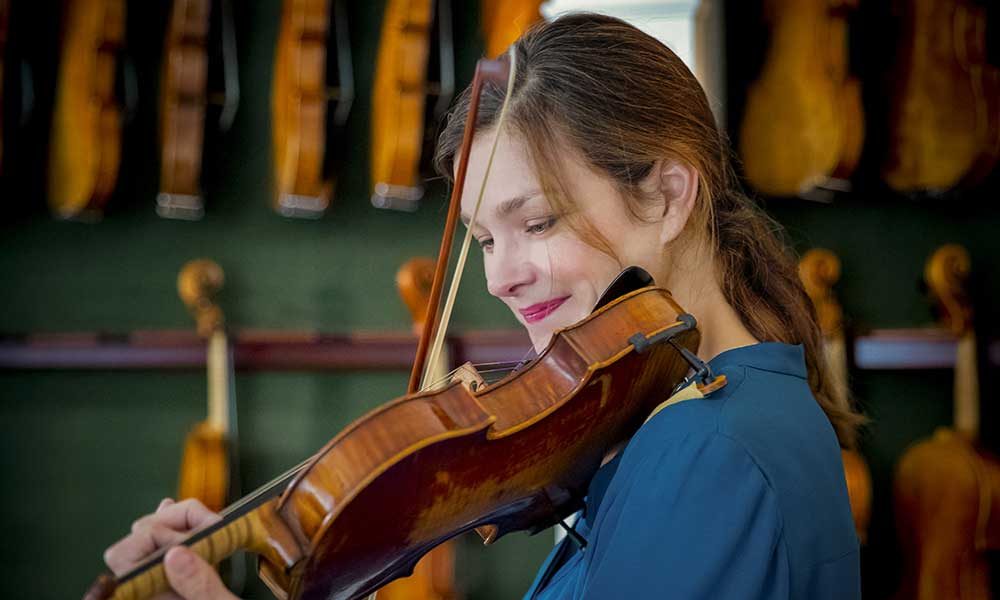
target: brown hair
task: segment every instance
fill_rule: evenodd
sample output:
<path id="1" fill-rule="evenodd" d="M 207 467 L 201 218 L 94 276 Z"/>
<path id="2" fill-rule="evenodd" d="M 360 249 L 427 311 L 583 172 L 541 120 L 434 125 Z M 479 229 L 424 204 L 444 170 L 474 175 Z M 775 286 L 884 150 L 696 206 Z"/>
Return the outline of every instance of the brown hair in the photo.
<path id="1" fill-rule="evenodd" d="M 597 173 L 604 173 L 621 191 L 633 216 L 639 216 L 643 197 L 637 184 L 650 174 L 656 161 L 667 158 L 690 164 L 699 172 L 699 190 L 686 232 L 704 232 L 711 246 L 725 299 L 736 311 L 747 328 L 756 339 L 804 345 L 810 387 L 835 429 L 842 446 L 852 447 L 861 417 L 853 412 L 847 400 L 836 398 L 826 377 L 822 340 L 812 304 L 800 283 L 795 258 L 781 237 L 781 227 L 742 193 L 733 170 L 728 143 L 717 127 L 703 89 L 683 62 L 663 44 L 619 19 L 580 12 L 535 26 L 514 43 L 517 67 L 506 122 L 525 142 L 547 198 L 558 213 L 575 213 L 559 177 L 559 147 L 576 149 Z M 435 159 L 437 171 L 451 182 L 471 96 L 467 88 L 452 110 L 440 136 Z M 483 86 L 476 129 L 489 129 L 497 119 L 506 91 L 494 85 Z M 598 249 L 609 251 L 607 243 L 590 224 L 577 221 L 572 225 Z"/>

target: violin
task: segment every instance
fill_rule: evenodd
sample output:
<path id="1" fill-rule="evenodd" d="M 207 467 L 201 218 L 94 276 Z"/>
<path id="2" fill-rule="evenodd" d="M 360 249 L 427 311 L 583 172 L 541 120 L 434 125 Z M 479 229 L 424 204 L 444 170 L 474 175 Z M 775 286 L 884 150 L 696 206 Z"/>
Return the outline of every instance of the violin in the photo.
<path id="1" fill-rule="evenodd" d="M 925 279 L 939 309 L 941 325 L 957 337 L 954 389 L 954 423 L 952 428 L 939 428 L 931 438 L 918 442 L 907 449 L 897 465 L 894 486 L 897 529 L 905 560 L 901 587 L 895 597 L 899 600 L 928 600 L 942 598 L 957 600 L 989 600 L 992 596 L 989 551 L 1000 549 L 1000 457 L 984 450 L 977 443 L 979 431 L 979 395 L 975 337 L 972 325 L 972 308 L 963 286 L 971 265 L 968 254 L 961 246 L 950 244 L 937 249 L 927 264 Z"/>
<path id="2" fill-rule="evenodd" d="M 199 335 L 207 340 L 208 392 L 208 417 L 193 428 L 185 441 L 178 495 L 180 499 L 197 498 L 214 513 L 222 510 L 233 497 L 239 497 L 238 470 L 235 465 L 236 429 L 231 350 L 225 331 L 223 313 L 213 297 L 223 288 L 224 274 L 219 264 L 207 259 L 196 259 L 185 264 L 178 277 L 178 293 L 196 320 Z"/>
<path id="3" fill-rule="evenodd" d="M 373 186 L 371 201 L 374 207 L 408 211 L 415 211 L 423 194 L 421 172 L 434 142 L 434 126 L 446 112 L 454 92 L 454 57 L 450 0 L 388 0 L 385 9 L 375 73 L 371 126 L 371 179 Z M 432 73 L 436 65 L 437 77 Z"/>
<path id="4" fill-rule="evenodd" d="M 831 288 L 840 278 L 841 265 L 838 257 L 830 251 L 817 248 L 809 251 L 800 259 L 799 272 L 805 289 L 813 303 L 824 338 L 825 355 L 827 359 L 831 390 L 843 406 L 848 405 L 849 395 L 846 343 L 843 324 L 843 312 Z M 872 487 L 870 471 L 864 458 L 857 450 L 841 450 L 849 501 L 857 535 L 862 544 L 866 541 L 872 503 Z"/>
<path id="5" fill-rule="evenodd" d="M 291 217 L 320 218 L 328 208 L 335 188 L 334 172 L 341 157 L 340 145 L 332 143 L 342 137 L 354 95 L 354 87 L 346 9 L 343 0 L 284 0 L 275 57 L 275 67 L 272 88 L 272 161 L 274 188 L 273 207 L 280 215 Z M 327 109 L 331 99 L 336 103 L 332 110 Z"/>
<path id="6" fill-rule="evenodd" d="M 195 319 L 199 335 L 208 342 L 206 358 L 208 375 L 207 418 L 193 426 L 185 440 L 180 469 L 177 497 L 181 499 L 196 498 L 214 512 L 220 512 L 229 502 L 241 496 L 238 459 L 238 432 L 236 414 L 232 349 L 225 331 L 223 312 L 214 299 L 224 285 L 224 272 L 217 263 L 208 259 L 196 259 L 185 264 L 179 274 L 177 284 L 179 295 Z M 246 563 L 237 557 L 227 563 L 226 573 L 229 586 L 233 591 L 241 590 L 245 581 Z"/>
<path id="7" fill-rule="evenodd" d="M 715 389 L 706 365 L 694 356 L 700 337 L 694 318 L 684 313 L 666 290 L 648 284 L 648 275 L 639 287 L 615 282 L 591 316 L 555 333 L 548 346 L 532 361 L 494 384 L 454 382 L 443 388 L 413 392 L 371 411 L 344 429 L 309 460 L 223 512 L 221 521 L 195 533 L 183 543 L 213 564 L 241 548 L 257 552 L 260 576 L 279 598 L 311 600 L 359 598 L 406 574 L 428 550 L 459 534 L 476 528 L 487 544 L 514 530 L 539 531 L 580 508 L 586 488 L 608 450 L 632 435 L 654 408 L 678 385 L 689 383 L 689 368 L 707 389 Z M 488 79 L 513 84 L 514 65 L 481 59 L 473 81 L 463 145 L 432 288 L 432 299 L 413 371 L 418 379 L 425 370 L 430 333 L 440 345 L 455 287 L 439 316 L 437 307 L 458 214 L 482 85 Z M 145 598 L 167 589 L 161 552 L 121 578 L 101 575 L 86 595 L 86 600 Z M 625 282 L 637 280 L 634 269 L 625 273 Z"/>
<path id="8" fill-rule="evenodd" d="M 765 0 L 765 12 L 771 28 L 771 41 L 760 77 L 750 86 L 740 136 L 740 152 L 748 180 L 762 193 L 777 196 L 794 196 L 829 183 L 830 178 L 844 179 L 854 171 L 861 153 L 864 127 L 860 85 L 848 72 L 846 14 L 857 5 L 857 0 Z"/>
<path id="9" fill-rule="evenodd" d="M 57 217 L 68 219 L 95 220 L 100 218 L 117 182 L 120 162 L 123 112 L 116 91 L 119 57 L 123 49 L 125 26 L 125 0 L 70 0 L 66 5 L 62 32 L 62 46 L 49 152 L 48 195 L 50 208 Z"/>
<path id="10" fill-rule="evenodd" d="M 204 213 L 201 183 L 207 107 L 210 102 L 209 81 L 209 42 L 213 12 L 219 13 L 223 81 L 223 105 L 218 124 L 219 131 L 226 131 L 231 126 L 238 104 L 239 91 L 232 17 L 228 0 L 219 0 L 213 8 L 213 0 L 174 0 L 166 33 L 161 77 L 160 118 L 160 190 L 157 196 L 156 211 L 161 217 L 194 220 L 201 218 Z"/>
<path id="11" fill-rule="evenodd" d="M 973 185 L 986 177 L 1000 159 L 1000 69 L 988 63 L 986 57 L 987 23 L 986 7 L 972 0 L 941 0 L 933 2 L 908 0 L 897 4 L 903 26 L 903 37 L 894 71 L 895 89 L 889 120 L 889 152 L 881 173 L 889 186 L 898 191 L 945 190 L 961 184 Z"/>

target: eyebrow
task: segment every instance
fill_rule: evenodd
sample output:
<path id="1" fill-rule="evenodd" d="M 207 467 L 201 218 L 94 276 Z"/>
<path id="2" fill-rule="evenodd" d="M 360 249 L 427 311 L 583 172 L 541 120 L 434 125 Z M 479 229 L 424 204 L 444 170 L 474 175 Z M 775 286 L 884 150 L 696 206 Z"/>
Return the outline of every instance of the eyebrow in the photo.
<path id="1" fill-rule="evenodd" d="M 519 209 L 529 200 L 541 195 L 541 191 L 533 190 L 525 193 L 502 201 L 497 207 L 495 213 L 498 218 L 502 218 L 507 216 Z M 468 226 L 471 219 L 469 215 L 462 213 L 461 218 L 464 225 Z"/>

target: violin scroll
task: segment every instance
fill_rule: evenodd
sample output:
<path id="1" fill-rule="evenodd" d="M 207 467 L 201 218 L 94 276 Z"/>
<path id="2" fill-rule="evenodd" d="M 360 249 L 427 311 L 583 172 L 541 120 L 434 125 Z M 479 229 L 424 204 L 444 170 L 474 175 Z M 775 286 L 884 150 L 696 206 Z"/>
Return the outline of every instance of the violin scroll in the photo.
<path id="1" fill-rule="evenodd" d="M 972 327 L 972 306 L 965 288 L 971 266 L 971 262 L 968 252 L 962 246 L 955 244 L 947 244 L 934 251 L 925 268 L 925 281 L 939 313 L 939 319 L 944 326 L 957 336 L 965 335 Z"/>
<path id="2" fill-rule="evenodd" d="M 220 265 L 209 259 L 195 259 L 185 264 L 178 276 L 177 286 L 179 295 L 197 321 L 199 335 L 206 338 L 223 326 L 224 320 L 223 313 L 214 300 L 215 296 L 220 292 L 224 284 L 224 273 Z"/>

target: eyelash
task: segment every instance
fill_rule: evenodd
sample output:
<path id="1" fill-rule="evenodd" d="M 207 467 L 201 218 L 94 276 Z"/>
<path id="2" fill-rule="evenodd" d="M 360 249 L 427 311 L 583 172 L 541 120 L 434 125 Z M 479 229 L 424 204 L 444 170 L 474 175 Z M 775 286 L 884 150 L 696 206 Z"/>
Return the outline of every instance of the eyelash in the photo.
<path id="1" fill-rule="evenodd" d="M 553 216 L 547 218 L 543 221 L 525 227 L 525 233 L 532 235 L 542 235 L 551 229 L 557 223 L 557 218 Z M 483 238 L 476 241 L 484 251 L 489 251 L 492 247 L 493 242 L 492 238 Z"/>

